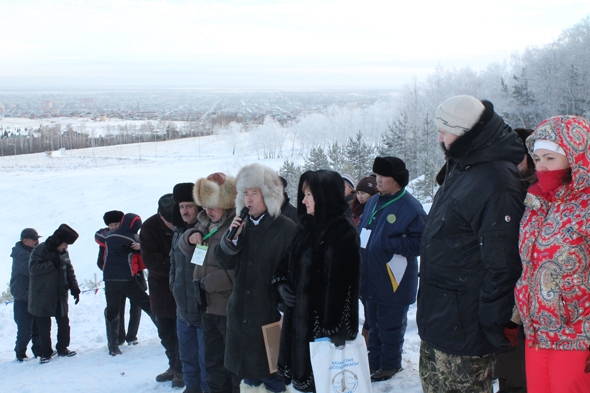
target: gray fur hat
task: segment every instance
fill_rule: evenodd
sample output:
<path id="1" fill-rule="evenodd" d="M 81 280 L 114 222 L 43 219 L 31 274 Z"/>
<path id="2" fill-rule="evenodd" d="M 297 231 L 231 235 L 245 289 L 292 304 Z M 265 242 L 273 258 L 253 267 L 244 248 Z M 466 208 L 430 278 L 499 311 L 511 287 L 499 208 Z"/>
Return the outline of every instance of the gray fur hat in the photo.
<path id="1" fill-rule="evenodd" d="M 237 194 L 235 202 L 237 212 L 241 211 L 245 204 L 244 202 L 245 190 L 255 188 L 260 189 L 269 215 L 273 217 L 278 217 L 281 213 L 281 207 L 284 199 L 283 192 L 283 184 L 275 170 L 257 163 L 252 163 L 241 168 L 236 177 L 236 184 Z"/>

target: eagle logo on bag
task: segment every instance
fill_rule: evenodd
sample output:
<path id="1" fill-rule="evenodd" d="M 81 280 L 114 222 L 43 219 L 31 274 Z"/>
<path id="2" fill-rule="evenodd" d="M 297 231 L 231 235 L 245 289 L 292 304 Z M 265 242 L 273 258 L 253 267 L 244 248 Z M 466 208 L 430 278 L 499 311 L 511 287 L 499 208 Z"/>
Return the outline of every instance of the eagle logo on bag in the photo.
<path id="1" fill-rule="evenodd" d="M 356 374 L 346 369 L 334 375 L 331 381 L 332 389 L 334 393 L 352 393 L 356 391 L 358 387 L 359 383 L 358 378 Z"/>

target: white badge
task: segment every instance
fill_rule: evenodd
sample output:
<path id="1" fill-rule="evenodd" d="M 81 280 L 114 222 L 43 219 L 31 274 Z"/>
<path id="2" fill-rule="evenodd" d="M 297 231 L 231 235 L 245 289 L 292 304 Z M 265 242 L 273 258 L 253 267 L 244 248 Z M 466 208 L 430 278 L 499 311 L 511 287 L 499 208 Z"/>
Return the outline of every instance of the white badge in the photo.
<path id="1" fill-rule="evenodd" d="M 196 245 L 196 247 L 191 260 L 191 263 L 201 266 L 205 263 L 204 262 L 207 252 L 209 246 L 201 245 Z"/>
<path id="2" fill-rule="evenodd" d="M 370 229 L 362 228 L 360 235 L 360 244 L 361 248 L 366 248 L 367 245 L 371 234 L 371 230 Z"/>

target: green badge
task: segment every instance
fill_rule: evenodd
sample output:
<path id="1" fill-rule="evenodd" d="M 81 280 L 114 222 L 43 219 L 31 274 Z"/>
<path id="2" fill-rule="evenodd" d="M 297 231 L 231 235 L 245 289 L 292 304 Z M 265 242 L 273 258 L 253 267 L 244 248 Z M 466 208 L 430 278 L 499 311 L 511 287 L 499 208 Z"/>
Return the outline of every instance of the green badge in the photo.
<path id="1" fill-rule="evenodd" d="M 393 214 L 389 214 L 387 217 L 387 221 L 391 224 L 393 224 L 396 220 L 396 216 Z"/>

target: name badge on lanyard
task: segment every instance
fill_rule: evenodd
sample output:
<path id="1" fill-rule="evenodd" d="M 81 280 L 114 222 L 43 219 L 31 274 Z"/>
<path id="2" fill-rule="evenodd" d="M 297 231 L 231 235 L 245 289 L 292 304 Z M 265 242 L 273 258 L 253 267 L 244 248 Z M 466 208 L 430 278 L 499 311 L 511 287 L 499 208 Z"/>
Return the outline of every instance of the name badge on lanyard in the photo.
<path id="1" fill-rule="evenodd" d="M 195 264 L 199 266 L 203 266 L 207 252 L 208 248 L 208 246 L 204 245 L 196 245 L 196 246 L 195 250 L 191 259 L 191 263 Z"/>

